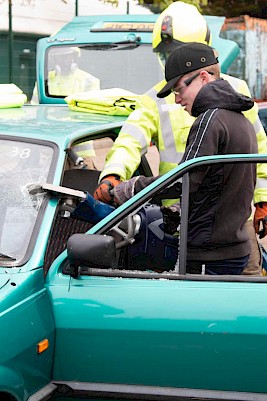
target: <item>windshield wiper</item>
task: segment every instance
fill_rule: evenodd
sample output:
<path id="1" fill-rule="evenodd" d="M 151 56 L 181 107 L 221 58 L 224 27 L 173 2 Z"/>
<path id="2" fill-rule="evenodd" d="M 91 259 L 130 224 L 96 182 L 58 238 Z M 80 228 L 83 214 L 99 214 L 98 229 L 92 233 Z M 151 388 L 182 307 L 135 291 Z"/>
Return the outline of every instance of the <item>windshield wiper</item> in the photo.
<path id="1" fill-rule="evenodd" d="M 98 43 L 88 44 L 84 46 L 81 46 L 82 49 L 95 50 L 116 50 L 129 49 L 138 47 L 141 43 L 141 38 L 139 37 L 135 37 L 135 38 L 123 41 L 103 44 L 104 43 Z"/>
<path id="2" fill-rule="evenodd" d="M 0 253 L 0 259 L 5 260 L 12 261 L 16 261 L 16 258 L 13 257 L 2 253 Z"/>

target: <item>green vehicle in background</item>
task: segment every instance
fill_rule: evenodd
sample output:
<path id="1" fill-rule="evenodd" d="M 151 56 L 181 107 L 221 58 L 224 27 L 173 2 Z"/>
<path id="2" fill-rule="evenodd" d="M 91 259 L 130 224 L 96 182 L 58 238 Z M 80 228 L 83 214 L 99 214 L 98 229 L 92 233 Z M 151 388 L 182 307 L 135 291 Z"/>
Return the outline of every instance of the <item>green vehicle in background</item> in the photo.
<path id="1" fill-rule="evenodd" d="M 77 17 L 54 35 L 39 41 L 37 55 L 37 90 L 38 104 L 0 110 L 0 148 L 1 156 L 0 179 L 1 196 L 0 239 L 0 401 L 30 401 L 90 399 L 135 400 L 234 400 L 259 401 L 267 399 L 267 340 L 266 277 L 188 275 L 185 270 L 188 196 L 188 175 L 196 165 L 214 163 L 267 162 L 267 156 L 249 155 L 214 156 L 191 160 L 172 170 L 96 223 L 74 218 L 72 208 L 94 190 L 107 153 L 117 136 L 126 117 L 74 111 L 69 108 L 64 99 L 69 93 L 60 93 L 52 83 L 56 71 L 60 76 L 68 62 L 68 49 L 77 54 L 69 66 L 73 72 L 78 69 L 91 75 L 94 89 L 120 88 L 140 95 L 162 78 L 162 72 L 151 47 L 152 28 L 158 15 L 114 15 L 110 16 Z M 182 178 L 183 210 L 179 239 L 164 233 L 159 211 L 161 199 L 178 196 L 177 182 Z M 236 44 L 218 37 L 224 18 L 206 17 L 213 36 L 213 44 L 219 52 L 223 72 L 227 71 L 238 52 Z M 85 168 L 77 152 L 80 145 L 92 141 L 95 154 L 93 168 Z M 153 168 L 149 155 L 144 155 L 136 174 L 153 175 Z M 61 54 L 60 62 L 56 61 L 57 54 Z"/>

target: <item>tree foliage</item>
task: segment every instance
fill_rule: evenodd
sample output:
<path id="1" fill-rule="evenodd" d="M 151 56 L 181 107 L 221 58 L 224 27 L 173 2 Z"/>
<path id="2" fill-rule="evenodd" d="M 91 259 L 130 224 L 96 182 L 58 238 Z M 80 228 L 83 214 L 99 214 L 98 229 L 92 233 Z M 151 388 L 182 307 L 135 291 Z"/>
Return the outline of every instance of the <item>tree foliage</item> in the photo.
<path id="1" fill-rule="evenodd" d="M 267 19 L 267 0 L 183 0 L 184 2 L 195 5 L 203 14 L 209 15 L 213 15 L 230 17 L 234 17 L 247 14 L 252 17 L 262 18 Z M 152 12 L 160 12 L 167 8 L 169 4 L 170 4 L 176 0 L 138 0 L 139 4 L 150 8 Z M 121 0 L 98 0 L 107 3 L 112 3 L 115 7 L 119 2 Z"/>
<path id="2" fill-rule="evenodd" d="M 140 5 L 147 7 L 153 12 L 158 13 L 162 11 L 170 5 L 175 0 L 137 0 Z M 203 4 L 207 5 L 208 1 L 206 0 L 182 0 L 186 3 L 192 4 L 196 6 L 200 11 L 201 9 L 201 4 Z M 116 7 L 119 3 L 120 0 L 100 0 L 100 1 L 114 5 Z"/>
<path id="3" fill-rule="evenodd" d="M 186 3 L 192 4 L 196 6 L 203 14 L 209 15 L 213 15 L 230 17 L 234 17 L 247 14 L 252 17 L 267 19 L 267 0 L 182 0 Z M 136 0 L 141 5 L 147 7 L 153 12 L 157 13 L 163 11 L 170 4 L 177 0 Z M 19 0 L 20 4 L 25 6 L 34 4 L 36 0 Z M 118 5 L 121 0 L 98 0 L 100 1 L 111 4 L 115 7 Z M 61 2 L 66 4 L 72 0 L 61 0 Z M 8 0 L 0 0 L 0 4 L 4 4 L 3 3 Z M 12 2 L 12 0 L 7 1 Z"/>
<path id="4" fill-rule="evenodd" d="M 139 4 L 148 6 L 153 12 L 160 12 L 164 10 L 166 8 L 173 2 L 175 1 L 171 0 L 139 0 Z M 188 3 L 194 5 L 201 11 L 201 9 L 202 5 L 206 4 L 207 6 L 207 1 L 195 0 L 182 0 L 186 3 Z"/>
<path id="5" fill-rule="evenodd" d="M 205 7 L 203 7 L 203 13 L 211 15 L 219 15 L 229 17 L 234 17 L 242 15 L 248 15 L 252 17 L 267 19 L 267 4 L 266 0 L 211 0 L 213 1 L 208 1 L 208 5 Z"/>

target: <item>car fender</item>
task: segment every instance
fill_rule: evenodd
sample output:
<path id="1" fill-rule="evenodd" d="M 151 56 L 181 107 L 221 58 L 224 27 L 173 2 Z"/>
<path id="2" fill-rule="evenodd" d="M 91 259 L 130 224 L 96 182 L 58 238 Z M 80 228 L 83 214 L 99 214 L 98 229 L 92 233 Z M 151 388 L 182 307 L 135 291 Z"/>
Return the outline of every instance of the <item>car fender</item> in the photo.
<path id="1" fill-rule="evenodd" d="M 29 395 L 25 394 L 24 384 L 25 384 L 22 376 L 19 371 L 15 371 L 15 370 L 10 368 L 7 366 L 0 366 L 0 392 L 3 392 L 9 394 L 9 395 L 14 397 L 17 401 L 23 401 L 27 399 Z"/>

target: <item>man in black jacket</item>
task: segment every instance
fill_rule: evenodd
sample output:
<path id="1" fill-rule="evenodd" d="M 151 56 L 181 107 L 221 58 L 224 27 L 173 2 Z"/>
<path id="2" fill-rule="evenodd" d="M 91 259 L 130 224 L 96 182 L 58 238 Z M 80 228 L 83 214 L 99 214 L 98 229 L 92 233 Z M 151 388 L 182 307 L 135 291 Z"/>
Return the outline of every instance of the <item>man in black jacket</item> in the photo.
<path id="1" fill-rule="evenodd" d="M 175 95 L 175 102 L 184 107 L 187 112 L 197 118 L 191 128 L 188 138 L 185 153 L 181 162 L 201 156 L 213 155 L 257 153 L 257 142 L 255 132 L 251 123 L 243 116 L 242 111 L 248 110 L 253 107 L 253 100 L 235 92 L 228 82 L 220 78 L 220 70 L 215 51 L 209 46 L 198 43 L 187 43 L 177 48 L 168 58 L 165 69 L 165 76 L 167 83 L 163 89 L 158 93 L 158 97 L 165 97 L 172 91 Z M 188 272 L 199 272 L 200 267 L 204 265 L 207 274 L 241 274 L 247 263 L 250 251 L 249 239 L 244 229 L 244 225 L 251 213 L 251 205 L 256 179 L 256 164 L 249 163 L 245 164 L 217 164 L 197 168 L 190 176 L 190 197 L 188 235 Z"/>

